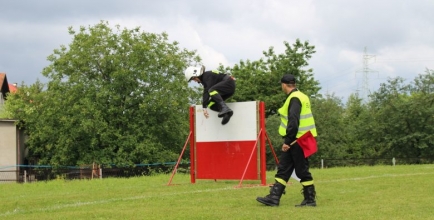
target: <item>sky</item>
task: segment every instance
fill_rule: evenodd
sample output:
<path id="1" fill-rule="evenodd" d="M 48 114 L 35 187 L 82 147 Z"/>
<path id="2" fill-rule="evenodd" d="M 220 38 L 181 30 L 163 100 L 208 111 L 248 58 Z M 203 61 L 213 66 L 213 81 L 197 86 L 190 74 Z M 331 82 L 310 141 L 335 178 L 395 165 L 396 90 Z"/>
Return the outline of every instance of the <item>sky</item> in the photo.
<path id="1" fill-rule="evenodd" d="M 232 66 L 243 60 L 257 60 L 264 56 L 262 52 L 273 46 L 277 53 L 283 53 L 285 40 L 291 44 L 297 39 L 308 42 L 315 47 L 316 52 L 309 61 L 309 68 L 313 69 L 315 79 L 319 81 L 321 87 L 320 94 L 330 94 L 345 100 L 349 95 L 357 92 L 363 97 L 370 92 L 376 91 L 381 83 L 385 83 L 389 78 L 402 77 L 410 84 L 419 74 L 425 74 L 427 69 L 434 70 L 434 1 L 430 0 L 284 0 L 223 0 L 219 1 L 199 0 L 77 0 L 71 1 L 45 0 L 2 1 L 0 12 L 0 72 L 6 73 L 9 83 L 14 83 L 30 85 L 39 80 L 44 83 L 49 81 L 41 73 L 43 68 L 50 65 L 46 58 L 62 45 L 69 45 L 72 41 L 72 36 L 68 34 L 68 26 L 78 30 L 80 26 L 93 26 L 103 20 L 108 22 L 112 26 L 118 25 L 128 29 L 140 27 L 143 31 L 157 33 L 167 32 L 169 40 L 179 42 L 181 47 L 197 51 L 207 69 L 217 68 L 220 63 L 226 66 Z"/>

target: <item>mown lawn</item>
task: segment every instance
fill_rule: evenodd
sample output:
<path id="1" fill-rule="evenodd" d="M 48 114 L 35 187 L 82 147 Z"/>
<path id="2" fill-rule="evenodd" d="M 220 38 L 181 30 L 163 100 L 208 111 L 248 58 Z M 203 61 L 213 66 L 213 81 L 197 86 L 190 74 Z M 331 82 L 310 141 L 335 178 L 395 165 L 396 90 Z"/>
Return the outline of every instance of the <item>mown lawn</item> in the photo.
<path id="1" fill-rule="evenodd" d="M 302 199 L 300 184 L 291 180 L 278 208 L 264 206 L 255 200 L 257 196 L 264 196 L 268 194 L 269 187 L 257 185 L 260 181 L 244 181 L 242 188 L 237 188 L 239 181 L 220 181 L 198 180 L 196 184 L 190 184 L 190 175 L 176 174 L 171 186 L 167 186 L 170 175 L 147 176 L 125 179 L 79 180 L 71 181 L 59 180 L 22 184 L 0 184 L 0 219 L 164 219 L 434 219 L 434 165 L 403 165 L 399 166 L 376 166 L 348 167 L 324 169 L 312 169 L 317 193 L 317 207 L 297 208 L 293 205 L 300 203 Z M 273 183 L 274 172 L 267 172 L 267 181 Z"/>

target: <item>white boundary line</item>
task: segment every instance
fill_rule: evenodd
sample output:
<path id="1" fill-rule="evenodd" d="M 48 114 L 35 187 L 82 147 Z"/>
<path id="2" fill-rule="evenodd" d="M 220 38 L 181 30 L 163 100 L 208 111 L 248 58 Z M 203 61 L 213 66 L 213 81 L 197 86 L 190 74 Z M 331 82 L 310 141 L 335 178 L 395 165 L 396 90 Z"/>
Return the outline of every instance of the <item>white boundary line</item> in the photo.
<path id="1" fill-rule="evenodd" d="M 314 182 L 323 183 L 331 183 L 338 182 L 351 181 L 355 181 L 371 179 L 389 177 L 401 177 L 410 176 L 429 175 L 434 175 L 434 173 L 432 172 L 430 173 L 411 173 L 403 174 L 387 174 L 372 176 L 361 177 L 355 178 L 349 178 L 330 180 L 323 180 L 325 181 L 318 180 L 314 180 Z"/>
<path id="2" fill-rule="evenodd" d="M 230 187 L 224 187 L 226 188 L 222 188 L 203 190 L 189 191 L 183 192 L 163 194 L 156 195 L 138 196 L 122 198 L 117 198 L 102 200 L 84 202 L 80 202 L 80 201 L 74 203 L 61 205 L 51 206 L 44 208 L 33 209 L 23 210 L 18 208 L 12 211 L 8 211 L 4 213 L 1 213 L 0 216 L 1 217 L 9 216 L 17 214 L 24 214 L 30 212 L 41 212 L 57 210 L 67 208 L 75 207 L 79 207 L 89 205 L 103 204 L 112 202 L 125 201 L 136 200 L 155 197 L 171 196 L 176 195 L 196 193 L 212 192 L 217 191 L 230 190 L 234 190 L 238 188 Z"/>

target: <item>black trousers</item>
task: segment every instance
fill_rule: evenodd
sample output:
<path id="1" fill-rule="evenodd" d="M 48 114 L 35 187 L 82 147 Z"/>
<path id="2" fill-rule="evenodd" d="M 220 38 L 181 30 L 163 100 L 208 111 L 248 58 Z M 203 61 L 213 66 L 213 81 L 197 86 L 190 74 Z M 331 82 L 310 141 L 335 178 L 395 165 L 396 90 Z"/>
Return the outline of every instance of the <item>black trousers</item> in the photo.
<path id="1" fill-rule="evenodd" d="M 300 180 L 300 182 L 312 181 L 313 179 L 311 174 L 309 171 L 309 163 L 308 159 L 304 157 L 303 149 L 297 144 L 299 143 L 294 143 L 288 151 L 282 153 L 279 159 L 279 163 L 277 173 L 275 174 L 275 178 L 279 178 L 284 180 L 287 183 L 293 171 L 295 170 L 295 173 Z"/>
<path id="2" fill-rule="evenodd" d="M 219 94 L 211 96 L 207 104 L 208 105 L 212 102 L 214 102 L 214 104 L 210 106 L 210 109 L 216 111 L 220 111 L 221 106 L 220 108 L 219 103 L 226 100 L 232 96 L 235 92 L 236 85 L 234 80 L 230 78 L 227 79 L 222 81 L 218 83 L 211 87 L 208 91 L 210 93 L 214 91 L 215 91 L 219 92 L 217 93 Z"/>

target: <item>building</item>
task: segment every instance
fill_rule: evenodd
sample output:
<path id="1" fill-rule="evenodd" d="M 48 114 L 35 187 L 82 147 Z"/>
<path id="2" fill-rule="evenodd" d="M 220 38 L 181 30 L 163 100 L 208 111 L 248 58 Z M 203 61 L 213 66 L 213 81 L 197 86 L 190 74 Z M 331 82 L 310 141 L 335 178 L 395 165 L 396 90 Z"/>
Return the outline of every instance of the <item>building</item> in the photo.
<path id="1" fill-rule="evenodd" d="M 0 181 L 8 181 L 15 182 L 20 180 L 20 165 L 24 164 L 24 155 L 25 145 L 24 147 L 25 136 L 23 130 L 18 129 L 16 125 L 16 120 L 0 119 Z"/>
<path id="2" fill-rule="evenodd" d="M 0 118 L 0 182 L 5 181 L 10 181 L 15 182 L 20 180 L 20 167 L 24 162 L 24 138 L 25 138 L 23 130 L 20 130 L 16 125 L 17 120 Z M 5 73 L 0 73 L 0 111 L 7 99 L 7 94 L 16 91 L 16 86 L 8 83 L 7 78 Z"/>

